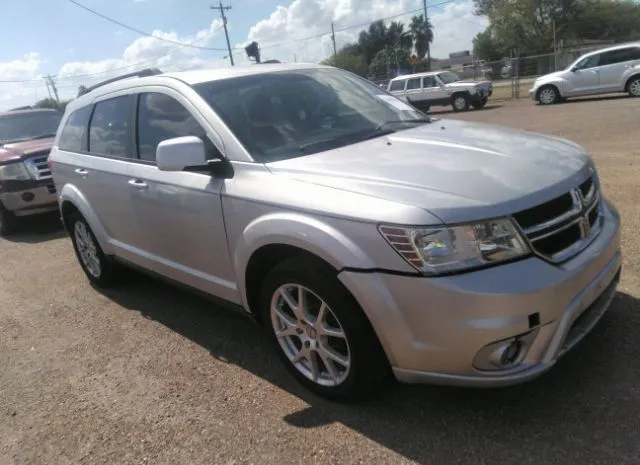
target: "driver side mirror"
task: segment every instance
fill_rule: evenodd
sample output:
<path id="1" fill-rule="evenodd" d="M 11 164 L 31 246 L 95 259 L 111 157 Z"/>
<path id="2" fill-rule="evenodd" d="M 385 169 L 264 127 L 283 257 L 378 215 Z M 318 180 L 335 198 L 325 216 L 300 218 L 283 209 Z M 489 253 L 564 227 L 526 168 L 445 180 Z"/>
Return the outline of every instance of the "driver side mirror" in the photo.
<path id="1" fill-rule="evenodd" d="M 207 165 L 207 158 L 205 144 L 201 138 L 194 136 L 185 136 L 165 140 L 159 143 L 156 152 L 156 161 L 158 169 L 162 171 L 182 171 L 188 168 L 203 167 Z"/>

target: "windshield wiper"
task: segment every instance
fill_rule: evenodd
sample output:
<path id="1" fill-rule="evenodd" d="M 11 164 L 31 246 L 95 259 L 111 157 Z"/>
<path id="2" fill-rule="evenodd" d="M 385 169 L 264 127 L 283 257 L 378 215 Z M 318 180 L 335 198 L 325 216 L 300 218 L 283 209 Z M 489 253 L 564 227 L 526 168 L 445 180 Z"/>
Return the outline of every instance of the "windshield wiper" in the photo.
<path id="1" fill-rule="evenodd" d="M 51 137 L 55 137 L 56 133 L 52 134 L 44 134 L 37 136 L 18 139 L 12 140 L 4 141 L 0 142 L 4 145 L 6 145 L 13 144 L 23 142 L 34 140 L 42 139 Z"/>
<path id="2" fill-rule="evenodd" d="M 379 124 L 375 129 L 375 131 L 379 131 L 380 130 L 385 126 L 389 124 L 417 124 L 428 123 L 432 122 L 432 119 L 428 118 L 419 118 L 421 119 L 405 120 L 393 120 L 385 121 Z"/>

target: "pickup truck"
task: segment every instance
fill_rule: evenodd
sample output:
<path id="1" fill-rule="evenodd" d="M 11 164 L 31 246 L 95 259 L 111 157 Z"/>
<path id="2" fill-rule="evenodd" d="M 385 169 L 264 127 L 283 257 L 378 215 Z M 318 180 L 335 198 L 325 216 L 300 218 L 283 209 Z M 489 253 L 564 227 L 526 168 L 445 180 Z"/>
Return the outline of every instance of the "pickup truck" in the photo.
<path id="1" fill-rule="evenodd" d="M 62 114 L 56 110 L 46 109 L 20 109 L 0 114 L 0 236 L 6 236 L 16 231 L 22 217 L 50 212 L 58 209 L 56 191 L 47 161 Z"/>
<path id="2" fill-rule="evenodd" d="M 452 106 L 455 112 L 466 111 L 471 107 L 478 109 L 484 108 L 493 91 L 492 81 L 470 81 L 461 80 L 458 75 L 450 71 L 436 71 L 399 76 L 389 82 L 387 90 L 397 97 L 403 97 L 417 108 L 425 112 L 429 110 L 431 106 Z"/>

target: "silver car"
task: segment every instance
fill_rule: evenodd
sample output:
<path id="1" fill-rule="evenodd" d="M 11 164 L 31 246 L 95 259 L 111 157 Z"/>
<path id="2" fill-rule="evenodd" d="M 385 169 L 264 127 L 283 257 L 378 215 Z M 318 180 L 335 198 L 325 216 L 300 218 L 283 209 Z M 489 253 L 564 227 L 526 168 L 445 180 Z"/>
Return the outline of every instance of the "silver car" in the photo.
<path id="1" fill-rule="evenodd" d="M 131 77 L 90 89 L 67 106 L 50 158 L 62 216 L 80 263 L 90 282 L 102 287 L 116 284 L 120 265 L 131 266 L 222 299 L 254 317 L 265 328 L 289 371 L 310 390 L 334 400 L 365 399 L 390 376 L 407 383 L 436 383 L 467 386 L 499 386 L 523 382 L 543 373 L 589 332 L 606 311 L 615 294 L 621 266 L 620 221 L 616 209 L 604 198 L 595 165 L 583 148 L 567 140 L 481 124 L 432 119 L 368 81 L 341 70 L 320 65 L 271 65 Z"/>
<path id="2" fill-rule="evenodd" d="M 529 92 L 532 99 L 543 105 L 553 104 L 571 97 L 575 97 L 620 92 L 625 92 L 634 97 L 640 97 L 640 42 L 636 42 L 607 48 L 585 54 L 573 62 L 567 69 L 545 75 L 535 80 L 533 85 Z"/>

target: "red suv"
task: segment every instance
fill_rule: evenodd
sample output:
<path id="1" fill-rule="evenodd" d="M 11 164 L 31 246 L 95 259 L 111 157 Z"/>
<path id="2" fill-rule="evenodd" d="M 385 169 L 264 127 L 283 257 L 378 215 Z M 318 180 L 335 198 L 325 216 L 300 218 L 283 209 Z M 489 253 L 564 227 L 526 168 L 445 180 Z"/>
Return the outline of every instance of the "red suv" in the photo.
<path id="1" fill-rule="evenodd" d="M 58 111 L 49 109 L 22 109 L 0 113 L 0 235 L 5 236 L 12 233 L 16 228 L 21 217 L 58 210 L 56 191 L 47 161 L 62 114 Z"/>

